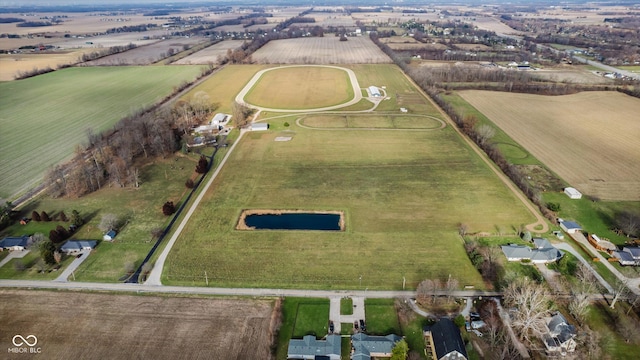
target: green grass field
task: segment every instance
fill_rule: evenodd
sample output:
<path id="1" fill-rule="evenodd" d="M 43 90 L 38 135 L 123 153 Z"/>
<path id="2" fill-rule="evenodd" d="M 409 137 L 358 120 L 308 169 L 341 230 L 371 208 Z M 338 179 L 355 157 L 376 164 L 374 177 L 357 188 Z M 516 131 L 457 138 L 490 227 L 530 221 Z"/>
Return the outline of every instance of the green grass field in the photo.
<path id="1" fill-rule="evenodd" d="M 321 338 L 327 334 L 327 330 L 329 317 L 329 300 L 325 299 L 288 297 L 283 300 L 282 307 L 282 324 L 278 332 L 276 355 L 276 359 L 287 359 L 287 352 L 290 338 L 301 338 L 308 334 L 316 335 L 317 338 Z"/>
<path id="2" fill-rule="evenodd" d="M 124 266 L 128 261 L 138 266 L 154 244 L 151 234 L 152 229 L 165 226 L 169 218 L 161 213 L 162 204 L 166 201 L 174 201 L 178 206 L 187 190 L 183 183 L 192 175 L 198 158 L 194 155 L 189 157 L 179 156 L 157 161 L 153 164 L 141 167 L 141 183 L 139 188 L 106 188 L 78 199 L 55 199 L 43 197 L 26 205 L 22 212 L 23 216 L 30 216 L 32 211 L 45 211 L 51 216 L 56 216 L 63 210 L 68 217 L 74 209 L 79 211 L 87 222 L 71 238 L 101 240 L 103 233 L 97 228 L 104 213 L 116 214 L 124 224 L 114 243 L 102 241 L 75 272 L 76 281 L 116 282 L 125 273 Z M 48 236 L 48 232 L 58 224 L 69 225 L 61 222 L 32 222 L 25 225 L 16 224 L 4 230 L 0 236 L 29 234 L 40 232 Z M 0 269 L 0 278 L 23 278 L 38 279 L 58 276 L 54 273 L 42 274 L 36 272 L 35 261 L 26 263 L 28 270 L 23 272 L 14 272 L 12 264 L 15 259 Z M 158 195 L 161 188 L 162 194 Z M 38 252 L 34 251 L 29 256 Z"/>
<path id="3" fill-rule="evenodd" d="M 303 67 L 286 67 L 265 72 L 244 99 L 249 103 L 259 106 L 281 109 L 304 109 L 317 108 L 341 104 L 352 99 L 354 95 L 351 82 L 347 73 L 343 70 L 324 67 Z"/>
<path id="4" fill-rule="evenodd" d="M 89 67 L 65 69 L 23 80 L 0 83 L 0 172 L 0 198 L 8 198 L 29 188 L 38 182 L 48 167 L 69 158 L 77 145 L 86 141 L 86 130 L 91 127 L 96 133 L 109 128 L 126 115 L 157 102 L 172 92 L 174 87 L 185 81 L 192 81 L 200 72 L 201 66 L 181 66 L 151 67 Z"/>
<path id="5" fill-rule="evenodd" d="M 402 330 L 398 318 L 393 299 L 365 299 L 365 309 L 367 333 L 374 335 L 384 335 L 391 334 L 402 335 Z"/>
<path id="6" fill-rule="evenodd" d="M 472 231 L 492 231 L 498 226 L 506 229 L 535 220 L 487 167 L 461 140 L 451 128 L 431 131 L 376 131 L 312 130 L 299 127 L 289 117 L 269 120 L 272 131 L 264 133 L 251 133 L 243 138 L 175 245 L 165 265 L 163 279 L 164 284 L 204 285 L 203 272 L 207 271 L 211 286 L 242 286 L 302 288 L 359 288 L 359 275 L 363 275 L 362 288 L 377 289 L 400 289 L 404 275 L 410 288 L 427 277 L 445 277 L 451 274 L 463 284 L 484 288 L 480 276 L 468 260 L 457 232 L 458 222 L 468 223 Z M 236 231 L 235 226 L 241 210 L 250 208 L 277 209 L 333 210 L 345 211 L 346 232 L 290 231 Z M 380 66 L 361 66 L 356 74 L 378 84 L 392 71 L 380 71 Z M 276 135 L 294 136 L 290 142 L 274 142 Z M 395 93 L 395 88 L 388 86 L 387 91 Z"/>

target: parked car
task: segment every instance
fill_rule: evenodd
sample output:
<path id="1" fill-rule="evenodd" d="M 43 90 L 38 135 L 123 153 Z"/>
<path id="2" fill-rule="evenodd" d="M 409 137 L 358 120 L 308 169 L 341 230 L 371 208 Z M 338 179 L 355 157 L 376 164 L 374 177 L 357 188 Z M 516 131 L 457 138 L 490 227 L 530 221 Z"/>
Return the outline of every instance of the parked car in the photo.
<path id="1" fill-rule="evenodd" d="M 357 319 L 354 323 L 354 327 L 356 331 L 358 331 L 359 327 Z"/>
<path id="2" fill-rule="evenodd" d="M 360 319 L 359 321 L 360 327 L 362 331 L 366 331 L 366 327 L 365 323 L 363 319 Z"/>
<path id="3" fill-rule="evenodd" d="M 334 333 L 334 328 L 335 330 L 334 323 L 333 321 L 329 321 L 329 331 L 331 334 Z"/>
<path id="4" fill-rule="evenodd" d="M 481 337 L 484 335 L 481 332 L 475 329 L 473 329 L 472 332 L 479 337 Z"/>

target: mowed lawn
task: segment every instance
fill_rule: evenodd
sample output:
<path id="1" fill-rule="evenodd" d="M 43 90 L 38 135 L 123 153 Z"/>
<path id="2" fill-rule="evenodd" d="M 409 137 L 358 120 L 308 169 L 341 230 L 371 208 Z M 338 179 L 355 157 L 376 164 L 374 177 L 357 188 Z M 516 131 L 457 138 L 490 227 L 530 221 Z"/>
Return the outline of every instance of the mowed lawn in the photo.
<path id="1" fill-rule="evenodd" d="M 309 109 L 337 105 L 351 100 L 354 96 L 351 82 L 346 71 L 334 68 L 314 66 L 304 66 L 300 67 L 289 67 L 271 70 L 264 73 L 244 99 L 249 103 L 258 106 L 281 109 Z"/>
<path id="2" fill-rule="evenodd" d="M 160 100 L 172 92 L 173 88 L 184 82 L 193 80 L 201 70 L 201 66 L 172 66 L 168 67 L 93 67 L 65 69 L 24 80 L 0 83 L 0 174 L 0 198 L 8 198 L 31 187 L 39 181 L 48 167 L 69 158 L 77 145 L 86 142 L 86 129 L 91 128 L 96 132 L 106 130 L 123 117 Z"/>
<path id="3" fill-rule="evenodd" d="M 243 137 L 173 248 L 165 265 L 163 279 L 164 284 L 205 285 L 205 271 L 211 286 L 228 286 L 290 288 L 342 288 L 401 289 L 404 276 L 410 289 L 426 278 L 445 278 L 450 274 L 462 284 L 484 288 L 481 277 L 468 260 L 457 232 L 458 222 L 468 223 L 471 231 L 495 231 L 496 227 L 507 229 L 535 220 L 489 169 L 461 140 L 450 127 L 437 131 L 411 131 L 311 130 L 292 125 L 285 131 L 250 133 Z M 271 209 L 343 210 L 346 216 L 346 230 L 342 232 L 298 231 L 238 231 L 235 226 L 242 209 Z M 288 142 L 274 142 L 275 137 L 286 134 L 294 138 Z M 278 120 L 272 120 L 272 129 L 285 129 Z"/>

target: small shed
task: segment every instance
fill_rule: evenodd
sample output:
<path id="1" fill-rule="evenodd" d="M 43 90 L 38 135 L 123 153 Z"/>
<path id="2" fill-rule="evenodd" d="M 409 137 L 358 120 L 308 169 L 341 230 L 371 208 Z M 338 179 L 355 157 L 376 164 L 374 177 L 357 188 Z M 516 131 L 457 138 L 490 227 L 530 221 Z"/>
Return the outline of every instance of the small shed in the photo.
<path id="1" fill-rule="evenodd" d="M 108 241 L 113 241 L 117 234 L 118 233 L 114 230 L 110 230 L 103 236 L 103 240 Z"/>
<path id="2" fill-rule="evenodd" d="M 267 123 L 252 123 L 251 126 L 251 131 L 264 131 L 268 130 L 269 126 L 269 124 Z"/>
<path id="3" fill-rule="evenodd" d="M 582 198 L 582 194 L 576 189 L 572 187 L 568 187 L 564 189 L 564 193 L 572 199 L 580 199 Z"/>
<path id="4" fill-rule="evenodd" d="M 578 223 L 570 221 L 564 221 L 560 223 L 560 226 L 566 233 L 571 234 L 578 232 L 582 230 L 581 226 Z"/>

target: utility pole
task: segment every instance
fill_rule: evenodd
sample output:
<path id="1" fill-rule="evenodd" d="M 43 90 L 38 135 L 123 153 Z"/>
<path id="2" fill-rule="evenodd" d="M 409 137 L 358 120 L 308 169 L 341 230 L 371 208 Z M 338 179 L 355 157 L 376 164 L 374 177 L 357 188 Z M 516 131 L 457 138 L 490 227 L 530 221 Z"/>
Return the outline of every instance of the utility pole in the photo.
<path id="1" fill-rule="evenodd" d="M 204 271 L 206 284 L 208 287 L 208 280 L 207 273 L 208 272 Z"/>
<path id="2" fill-rule="evenodd" d="M 402 286 L 403 290 L 405 290 L 406 280 L 406 279 L 403 275 L 403 288 Z"/>
<path id="3" fill-rule="evenodd" d="M 73 281 L 75 281 L 75 277 L 74 272 L 73 270 L 71 274 L 73 278 Z"/>

